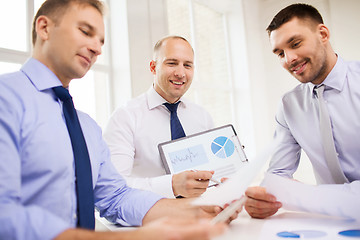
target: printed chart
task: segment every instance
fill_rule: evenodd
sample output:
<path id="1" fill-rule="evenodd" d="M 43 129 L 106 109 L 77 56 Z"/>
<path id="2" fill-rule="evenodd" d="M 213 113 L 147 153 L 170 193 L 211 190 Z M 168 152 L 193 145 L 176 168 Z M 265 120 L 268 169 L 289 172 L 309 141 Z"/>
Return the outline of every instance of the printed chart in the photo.
<path id="1" fill-rule="evenodd" d="M 222 136 L 215 138 L 211 145 L 211 149 L 214 155 L 215 155 L 220 158 L 227 158 L 231 156 L 234 152 L 235 148 L 234 144 L 229 138 Z"/>

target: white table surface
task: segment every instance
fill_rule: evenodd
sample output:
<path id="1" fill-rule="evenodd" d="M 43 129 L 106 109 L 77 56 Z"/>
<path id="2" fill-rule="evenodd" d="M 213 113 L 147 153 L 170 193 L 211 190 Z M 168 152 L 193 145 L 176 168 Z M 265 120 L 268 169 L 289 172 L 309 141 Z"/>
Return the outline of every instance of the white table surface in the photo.
<path id="1" fill-rule="evenodd" d="M 322 237 L 312 238 L 301 237 L 300 239 L 320 240 L 326 239 L 327 240 L 341 240 L 360 239 L 360 238 L 351 238 L 338 235 L 339 231 L 354 229 L 360 229 L 360 222 L 344 219 L 321 215 L 308 213 L 279 211 L 276 215 L 266 219 L 253 219 L 243 210 L 239 215 L 239 217 L 230 224 L 228 230 L 220 236 L 213 239 L 218 240 L 237 240 L 241 239 L 248 240 L 256 239 L 265 240 L 276 240 L 287 239 L 285 238 L 281 238 L 276 235 L 279 232 L 284 231 L 307 230 L 320 231 L 326 233 L 326 236 Z M 119 227 L 109 222 L 105 219 L 99 217 L 98 212 L 96 215 L 96 231 L 122 231 L 132 229 L 127 227 L 125 228 Z"/>

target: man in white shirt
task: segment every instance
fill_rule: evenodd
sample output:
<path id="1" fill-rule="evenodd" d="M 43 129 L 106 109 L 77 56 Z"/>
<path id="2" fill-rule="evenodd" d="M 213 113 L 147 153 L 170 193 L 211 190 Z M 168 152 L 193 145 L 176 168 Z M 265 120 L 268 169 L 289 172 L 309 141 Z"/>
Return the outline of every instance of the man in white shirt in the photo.
<path id="1" fill-rule="evenodd" d="M 167 197 L 181 196 L 186 197 L 193 197 L 201 195 L 207 188 L 214 171 L 187 171 L 167 176 L 158 151 L 158 144 L 172 139 L 170 127 L 170 112 L 163 104 L 180 102 L 177 109 L 177 114 L 186 135 L 192 134 L 213 128 L 213 122 L 211 116 L 201 107 L 187 100 L 183 96 L 189 88 L 192 82 L 194 70 L 194 52 L 187 40 L 178 36 L 168 36 L 158 41 L 154 48 L 154 59 L 150 63 L 150 69 L 154 76 L 154 83 L 147 92 L 129 101 L 126 106 L 118 108 L 112 115 L 104 132 L 104 137 L 110 149 L 112 161 L 119 173 L 125 177 L 129 186 L 152 191 Z"/>
<path id="2" fill-rule="evenodd" d="M 291 179 L 299 164 L 301 149 L 306 153 L 312 164 L 317 182 L 321 184 L 328 184 L 328 188 L 336 189 L 338 193 L 342 191 L 349 191 L 360 196 L 360 163 L 359 159 L 360 155 L 360 126 L 359 122 L 360 116 L 360 62 L 346 62 L 334 52 L 329 41 L 330 34 L 328 29 L 323 23 L 322 17 L 314 7 L 306 4 L 293 4 L 283 9 L 275 16 L 267 29 L 273 51 L 278 57 L 282 66 L 293 76 L 302 83 L 283 96 L 276 118 L 277 123 L 275 135 L 275 142 L 279 143 L 276 147 L 268 171 Z M 246 203 L 246 209 L 252 217 L 263 218 L 273 215 L 281 206 L 274 196 L 267 194 L 265 189 L 260 187 L 252 187 L 247 190 L 248 199 Z M 331 124 L 326 132 L 322 130 L 326 124 L 321 120 L 321 109 L 327 109 Z M 332 150 L 335 156 L 334 161 L 329 161 L 328 155 Z M 332 149 L 325 142 L 329 139 L 333 140 Z M 325 138 L 323 133 L 332 133 L 333 137 Z M 321 95 L 323 95 L 325 103 L 321 105 Z M 324 94 L 318 93 L 320 88 L 324 89 Z"/>

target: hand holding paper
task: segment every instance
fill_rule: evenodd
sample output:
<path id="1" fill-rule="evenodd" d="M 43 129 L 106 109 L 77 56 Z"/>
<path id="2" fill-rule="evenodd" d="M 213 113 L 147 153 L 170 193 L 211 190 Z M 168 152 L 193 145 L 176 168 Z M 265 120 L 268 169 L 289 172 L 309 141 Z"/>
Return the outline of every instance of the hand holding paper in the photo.
<path id="1" fill-rule="evenodd" d="M 309 212 L 355 219 L 360 221 L 360 206 L 359 202 L 360 194 L 360 182 L 354 182 L 352 183 L 358 191 L 351 191 L 350 187 L 346 190 L 342 184 L 322 185 L 315 186 L 301 183 L 296 181 L 268 173 L 263 181 L 262 186 L 266 187 L 267 192 L 272 194 L 283 204 L 283 208 L 289 210 Z"/>
<path id="2" fill-rule="evenodd" d="M 262 168 L 265 163 L 270 156 L 273 150 L 272 145 L 266 148 L 263 152 L 252 160 L 240 167 L 238 171 L 230 178 L 222 184 L 215 189 L 206 192 L 199 198 L 192 202 L 196 205 L 216 205 L 223 206 L 228 203 L 230 203 L 234 200 L 240 199 L 244 194 L 246 189 L 252 182 Z"/>

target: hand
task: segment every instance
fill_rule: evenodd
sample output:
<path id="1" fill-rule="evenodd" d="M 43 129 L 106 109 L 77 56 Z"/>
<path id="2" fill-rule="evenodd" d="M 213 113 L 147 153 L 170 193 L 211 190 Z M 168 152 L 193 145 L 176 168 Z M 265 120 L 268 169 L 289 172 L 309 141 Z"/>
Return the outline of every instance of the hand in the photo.
<path id="1" fill-rule="evenodd" d="M 172 186 L 175 197 L 176 196 L 180 195 L 184 197 L 195 197 L 199 196 L 206 191 L 209 184 L 209 181 L 214 173 L 214 171 L 185 171 L 180 173 L 173 175 L 172 180 Z"/>
<path id="2" fill-rule="evenodd" d="M 55 239 L 58 240 L 79 240 L 102 239 L 117 239 L 162 240 L 209 240 L 218 235 L 224 232 L 226 228 L 226 224 L 222 223 L 215 224 L 211 224 L 209 220 L 184 219 L 164 217 L 151 222 L 135 230 L 122 231 L 116 232 L 97 232 L 81 229 L 68 229 L 58 235 Z"/>
<path id="3" fill-rule="evenodd" d="M 275 196 L 274 196 L 270 194 L 266 193 L 266 189 L 262 187 L 250 187 L 246 190 L 245 194 L 248 198 L 246 202 L 245 203 L 245 208 L 251 217 L 258 218 L 265 218 L 270 216 L 274 214 L 278 211 L 278 209 L 282 207 L 282 204 L 276 200 Z"/>
<path id="4" fill-rule="evenodd" d="M 221 223 L 213 225 L 207 220 L 184 219 L 172 218 L 161 218 L 146 225 L 136 230 L 137 234 L 134 239 L 161 240 L 170 240 L 174 239 L 181 240 L 188 240 L 192 239 L 197 240 L 209 240 L 213 237 L 223 233 L 226 228 L 225 224 Z"/>

